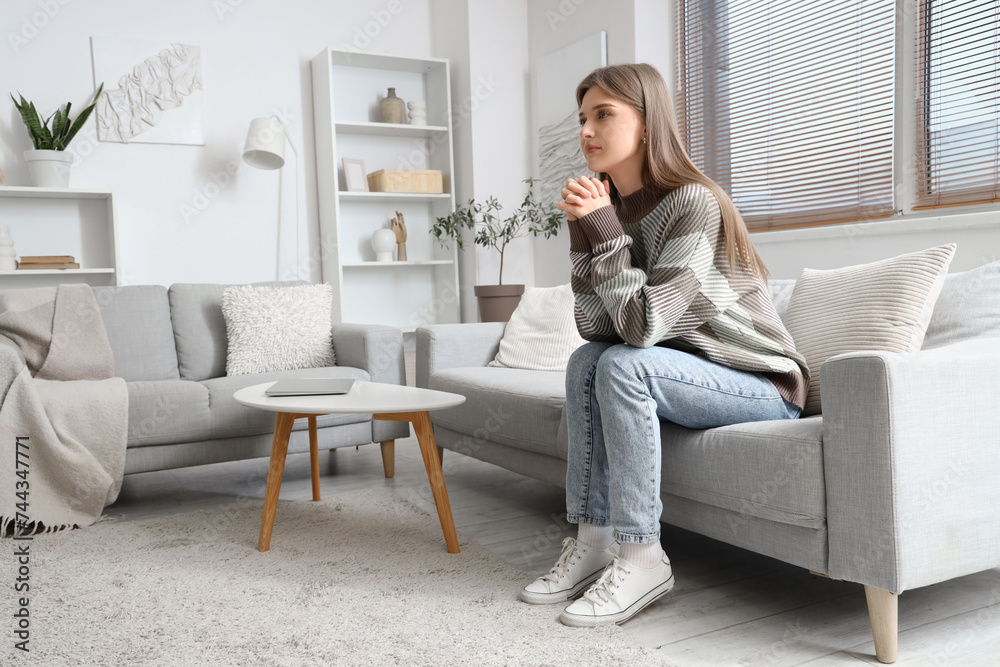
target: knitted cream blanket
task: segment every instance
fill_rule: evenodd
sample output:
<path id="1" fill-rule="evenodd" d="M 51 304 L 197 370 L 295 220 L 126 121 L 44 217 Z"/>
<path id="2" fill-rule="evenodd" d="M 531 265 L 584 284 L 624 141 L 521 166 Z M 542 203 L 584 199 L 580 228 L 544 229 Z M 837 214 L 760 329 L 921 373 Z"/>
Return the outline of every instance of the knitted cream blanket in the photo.
<path id="1" fill-rule="evenodd" d="M 0 505 L 0 534 L 56 530 L 90 525 L 100 517 L 104 506 L 116 500 L 122 483 L 127 435 L 128 397 L 125 380 L 114 376 L 112 352 L 93 291 L 87 284 L 0 291 Z"/>

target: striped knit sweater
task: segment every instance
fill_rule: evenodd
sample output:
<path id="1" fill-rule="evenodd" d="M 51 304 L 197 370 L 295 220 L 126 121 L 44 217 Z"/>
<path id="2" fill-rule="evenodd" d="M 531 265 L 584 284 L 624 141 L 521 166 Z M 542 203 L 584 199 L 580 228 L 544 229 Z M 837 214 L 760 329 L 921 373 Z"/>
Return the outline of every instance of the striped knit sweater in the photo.
<path id="1" fill-rule="evenodd" d="M 808 388 L 808 367 L 774 309 L 765 282 L 748 270 L 731 271 L 725 247 L 721 212 L 714 194 L 702 185 L 688 184 L 667 192 L 647 187 L 570 223 L 572 275 L 576 320 L 581 336 L 588 341 L 624 342 L 635 347 L 665 346 L 700 354 L 718 363 L 737 369 L 763 373 L 785 399 L 803 408 Z"/>

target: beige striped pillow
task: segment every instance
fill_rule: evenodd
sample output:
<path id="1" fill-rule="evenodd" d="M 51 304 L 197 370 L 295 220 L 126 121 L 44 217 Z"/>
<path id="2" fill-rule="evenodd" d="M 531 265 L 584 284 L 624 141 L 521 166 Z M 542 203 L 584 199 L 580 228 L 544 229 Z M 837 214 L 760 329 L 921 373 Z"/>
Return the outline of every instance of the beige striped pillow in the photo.
<path id="1" fill-rule="evenodd" d="M 804 269 L 795 284 L 784 321 L 797 349 L 806 359 L 811 375 L 809 391 L 802 417 L 821 413 L 820 367 L 828 358 L 846 352 L 873 350 L 904 353 L 919 351 L 956 245 L 949 244 L 866 264 L 831 270 Z"/>
<path id="2" fill-rule="evenodd" d="M 550 371 L 565 371 L 571 354 L 586 341 L 579 335 L 574 314 L 574 296 L 569 283 L 556 287 L 546 288 L 526 287 L 524 292 L 504 331 L 496 357 L 487 366 Z"/>

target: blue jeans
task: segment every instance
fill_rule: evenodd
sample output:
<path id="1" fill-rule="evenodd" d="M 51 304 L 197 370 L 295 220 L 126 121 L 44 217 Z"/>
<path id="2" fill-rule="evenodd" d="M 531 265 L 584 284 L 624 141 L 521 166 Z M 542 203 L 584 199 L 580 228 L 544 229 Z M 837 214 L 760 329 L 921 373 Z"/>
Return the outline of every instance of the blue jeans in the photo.
<path id="1" fill-rule="evenodd" d="M 694 430 L 745 422 L 798 418 L 801 409 L 784 399 L 770 381 L 761 374 L 733 369 L 697 355 L 665 347 L 638 348 L 623 344 L 590 342 L 578 348 L 569 359 L 566 381 L 569 450 L 566 488 L 568 522 L 613 526 L 617 542 L 650 543 L 659 539 L 661 459 L 660 418 Z"/>

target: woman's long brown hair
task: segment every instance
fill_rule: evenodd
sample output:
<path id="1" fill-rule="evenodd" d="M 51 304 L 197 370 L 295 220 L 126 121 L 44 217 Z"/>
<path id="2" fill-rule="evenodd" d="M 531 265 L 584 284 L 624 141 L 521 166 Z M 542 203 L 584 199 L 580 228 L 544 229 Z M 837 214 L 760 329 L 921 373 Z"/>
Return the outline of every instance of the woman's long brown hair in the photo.
<path id="1" fill-rule="evenodd" d="M 646 123 L 645 161 L 642 175 L 644 186 L 652 185 L 668 191 L 690 183 L 701 184 L 714 193 L 721 209 L 725 242 L 730 268 L 735 270 L 738 264 L 742 264 L 766 281 L 769 273 L 753 244 L 745 224 L 731 199 L 723 189 L 695 166 L 685 150 L 679 134 L 671 100 L 664 79 L 655 67 L 643 63 L 613 65 L 594 70 L 577 86 L 576 99 L 579 108 L 588 89 L 597 87 L 632 107 Z M 610 177 L 602 172 L 599 177 L 602 181 Z M 618 196 L 612 183 L 612 199 Z"/>

